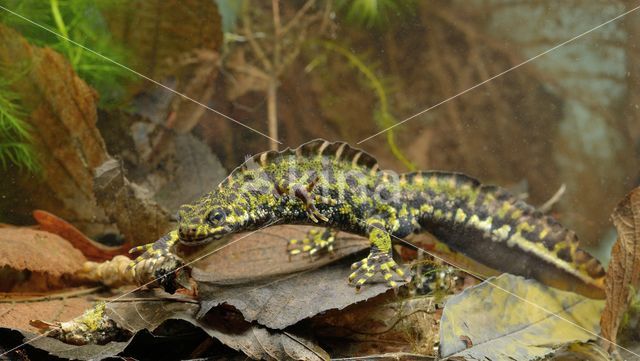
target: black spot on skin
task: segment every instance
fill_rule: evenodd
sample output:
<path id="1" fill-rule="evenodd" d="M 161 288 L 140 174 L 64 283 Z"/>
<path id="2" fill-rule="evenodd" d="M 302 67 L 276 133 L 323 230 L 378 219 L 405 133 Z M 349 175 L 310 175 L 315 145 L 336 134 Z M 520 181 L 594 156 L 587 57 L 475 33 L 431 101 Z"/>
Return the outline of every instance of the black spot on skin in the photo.
<path id="1" fill-rule="evenodd" d="M 382 200 L 387 200 L 391 199 L 391 192 L 387 189 L 382 189 L 380 192 L 380 196 Z"/>
<path id="2" fill-rule="evenodd" d="M 554 240 L 548 237 L 546 237 L 541 240 L 542 244 L 546 247 L 547 250 L 551 251 L 554 249 L 556 242 L 554 242 Z"/>
<path id="3" fill-rule="evenodd" d="M 559 258 L 563 260 L 568 262 L 572 262 L 573 261 L 570 253 L 570 249 L 567 247 L 568 248 L 561 249 L 557 254 Z"/>
<path id="4" fill-rule="evenodd" d="M 481 191 L 478 195 L 474 204 L 473 208 L 478 209 L 484 206 L 484 203 L 486 195 L 486 191 Z"/>
<path id="5" fill-rule="evenodd" d="M 351 175 L 347 175 L 346 180 L 347 185 L 351 188 L 355 188 L 357 186 L 358 182 L 355 176 Z"/>

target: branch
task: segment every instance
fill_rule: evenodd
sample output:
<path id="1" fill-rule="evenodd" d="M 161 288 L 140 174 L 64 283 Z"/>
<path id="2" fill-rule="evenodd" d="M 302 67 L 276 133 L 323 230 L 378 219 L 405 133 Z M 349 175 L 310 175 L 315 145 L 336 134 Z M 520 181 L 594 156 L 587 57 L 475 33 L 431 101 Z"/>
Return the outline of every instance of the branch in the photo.
<path id="1" fill-rule="evenodd" d="M 315 5 L 315 0 L 308 0 L 303 6 L 283 28 L 282 27 L 281 35 L 285 34 L 295 26 L 299 22 L 302 17 L 307 11 L 310 8 L 314 5 Z"/>
<path id="2" fill-rule="evenodd" d="M 249 4 L 248 0 L 244 4 L 242 17 L 243 21 L 243 29 L 246 37 L 255 55 L 262 63 L 265 70 L 272 70 L 272 64 L 268 59 L 264 51 L 256 41 L 253 34 L 251 23 L 251 19 L 248 12 Z"/>

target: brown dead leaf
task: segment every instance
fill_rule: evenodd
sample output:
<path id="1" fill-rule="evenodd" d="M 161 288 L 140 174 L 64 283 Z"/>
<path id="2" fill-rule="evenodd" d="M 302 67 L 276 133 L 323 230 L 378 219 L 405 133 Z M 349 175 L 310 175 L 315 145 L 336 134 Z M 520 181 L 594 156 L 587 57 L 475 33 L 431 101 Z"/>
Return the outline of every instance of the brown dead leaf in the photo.
<path id="1" fill-rule="evenodd" d="M 630 294 L 631 290 L 637 290 L 640 286 L 640 188 L 636 188 L 625 197 L 618 205 L 611 216 L 618 232 L 618 239 L 612 250 L 611 260 L 608 267 L 606 279 L 606 304 L 600 323 L 603 337 L 612 342 L 604 342 L 603 347 L 608 351 L 615 350 L 616 337 L 621 320 L 629 305 L 632 295 Z"/>
<path id="2" fill-rule="evenodd" d="M 119 230 L 127 241 L 135 245 L 143 244 L 159 238 L 170 229 L 169 217 L 167 211 L 155 202 L 148 190 L 128 180 L 125 176 L 125 172 L 120 163 L 113 159 L 109 159 L 95 168 L 94 189 L 97 203 L 103 207 L 104 211 L 118 226 Z"/>
<path id="3" fill-rule="evenodd" d="M 17 73 L 26 71 L 25 75 L 12 84 L 12 88 L 20 97 L 21 102 L 30 113 L 28 119 L 32 129 L 33 144 L 37 146 L 37 151 L 45 176 L 40 182 L 28 176 L 16 178 L 18 185 L 22 188 L 23 192 L 13 192 L 15 197 L 31 197 L 31 207 L 50 210 L 62 217 L 73 222 L 86 232 L 90 223 L 105 222 L 105 216 L 97 206 L 93 194 L 93 173 L 92 169 L 108 159 L 104 142 L 95 126 L 97 115 L 96 108 L 98 97 L 95 91 L 77 76 L 63 56 L 51 49 L 32 46 L 14 30 L 0 25 L 0 62 Z M 30 214 L 30 210 L 13 210 L 18 213 Z M 17 204 L 23 205 L 25 200 L 18 200 Z M 5 188 L 15 190 L 15 186 Z"/>
<path id="4" fill-rule="evenodd" d="M 24 228 L 1 228 L 0 233 L 0 271 L 0 291 L 16 291 L 21 290 L 38 291 L 61 287 L 72 278 L 71 276 L 78 271 L 86 260 L 79 250 L 74 248 L 65 240 L 56 235 L 47 232 Z"/>
<path id="5" fill-rule="evenodd" d="M 341 310 L 332 310 L 312 318 L 309 324 L 316 336 L 333 351 L 332 357 L 350 357 L 379 354 L 402 353 L 415 353 L 425 355 L 435 355 L 434 347 L 439 338 L 438 307 L 433 297 L 414 297 L 407 299 L 399 299 L 390 294 L 385 294 L 363 302 L 355 304 Z"/>
<path id="6" fill-rule="evenodd" d="M 50 322 L 63 322 L 68 321 L 82 314 L 87 309 L 91 308 L 94 305 L 85 297 L 60 298 L 70 295 L 70 290 L 56 293 L 50 293 L 38 296 L 39 301 L 32 301 L 36 298 L 35 294 L 27 298 L 16 298 L 14 294 L 8 295 L 0 296 L 0 327 L 19 329 L 32 332 L 38 332 L 38 330 L 30 325 L 30 321 L 38 319 Z"/>
<path id="7" fill-rule="evenodd" d="M 368 241 L 360 237 L 338 235 L 334 255 L 320 254 L 312 261 L 306 256 L 293 257 L 290 262 L 286 250 L 286 243 L 289 238 L 300 238 L 306 234 L 308 227 L 289 227 L 272 227 L 257 233 L 225 248 L 208 259 L 204 270 L 199 266 L 194 269 L 192 275 L 197 282 L 201 304 L 201 308 L 198 316 L 202 317 L 211 309 L 223 303 L 233 306 L 242 313 L 245 319 L 256 322 L 273 329 L 281 329 L 322 312 L 332 309 L 340 309 L 390 290 L 384 283 L 369 284 L 358 292 L 346 282 L 351 271 L 350 265 L 360 257 L 345 257 L 368 247 Z"/>
<path id="8" fill-rule="evenodd" d="M 290 332 L 273 331 L 258 325 L 252 324 L 242 319 L 236 312 L 220 308 L 213 310 L 203 318 L 196 319 L 195 315 L 199 307 L 196 303 L 173 296 L 168 298 L 149 300 L 159 296 L 152 291 L 137 292 L 125 302 L 110 303 L 107 307 L 107 314 L 122 327 L 131 332 L 135 332 L 145 329 L 152 331 L 158 328 L 161 324 L 170 319 L 184 320 L 198 327 L 227 346 L 244 353 L 252 359 L 267 359 L 284 360 L 293 359 L 316 360 L 329 360 L 328 354 L 313 342 Z M 140 297 L 139 301 L 134 297 Z"/>
<path id="9" fill-rule="evenodd" d="M 434 255 L 446 263 L 462 269 L 472 274 L 481 276 L 485 279 L 492 276 L 497 276 L 502 273 L 467 257 L 463 254 L 452 250 L 447 246 L 436 239 L 432 234 L 425 233 L 407 236 L 407 240 L 429 254 Z M 404 259 L 416 259 L 418 252 L 412 248 L 402 247 L 400 253 Z"/>
<path id="10" fill-rule="evenodd" d="M 333 256 L 323 253 L 315 254 L 312 259 L 307 256 L 301 255 L 290 257 L 287 252 L 287 244 L 289 239 L 302 239 L 312 227 L 292 226 L 274 226 L 257 232 L 237 242 L 233 242 L 202 260 L 195 263 L 192 275 L 196 281 L 221 284 L 229 284 L 238 283 L 280 275 L 284 275 L 320 267 L 348 255 L 369 248 L 369 241 L 365 238 L 343 233 L 338 234 Z M 240 235 L 235 238 L 244 236 Z"/>
<path id="11" fill-rule="evenodd" d="M 69 223 L 49 212 L 41 210 L 34 210 L 33 215 L 39 225 L 40 229 L 58 235 L 66 240 L 73 245 L 76 249 L 80 250 L 87 259 L 93 261 L 104 261 L 112 259 L 114 256 L 128 254 L 128 250 L 132 247 L 129 242 L 119 247 L 109 247 L 94 241 L 87 237 L 79 230 Z"/>

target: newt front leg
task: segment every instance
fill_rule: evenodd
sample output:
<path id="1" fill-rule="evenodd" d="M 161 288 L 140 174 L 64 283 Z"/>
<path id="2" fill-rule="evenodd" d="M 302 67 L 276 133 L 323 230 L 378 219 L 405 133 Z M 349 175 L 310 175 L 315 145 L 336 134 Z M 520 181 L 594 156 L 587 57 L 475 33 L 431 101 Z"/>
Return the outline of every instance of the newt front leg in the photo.
<path id="1" fill-rule="evenodd" d="M 176 271 L 182 268 L 184 261 L 174 254 L 173 249 L 179 239 L 178 231 L 172 231 L 159 239 L 155 242 L 132 248 L 129 252 L 131 253 L 144 252 L 130 263 L 129 268 L 133 273 L 137 281 L 142 284 L 156 282 L 162 286 L 168 292 L 172 293 L 185 282 L 175 275 Z"/>

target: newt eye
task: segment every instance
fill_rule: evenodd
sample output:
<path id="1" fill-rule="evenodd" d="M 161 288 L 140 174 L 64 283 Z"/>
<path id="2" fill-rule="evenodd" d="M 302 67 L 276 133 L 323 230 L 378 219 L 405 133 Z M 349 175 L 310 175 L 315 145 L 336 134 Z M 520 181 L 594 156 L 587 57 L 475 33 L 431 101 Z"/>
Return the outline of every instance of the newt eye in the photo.
<path id="1" fill-rule="evenodd" d="M 207 218 L 208 222 L 213 226 L 217 226 L 221 224 L 225 221 L 226 216 L 224 212 L 220 209 L 218 209 L 210 212 Z"/>

